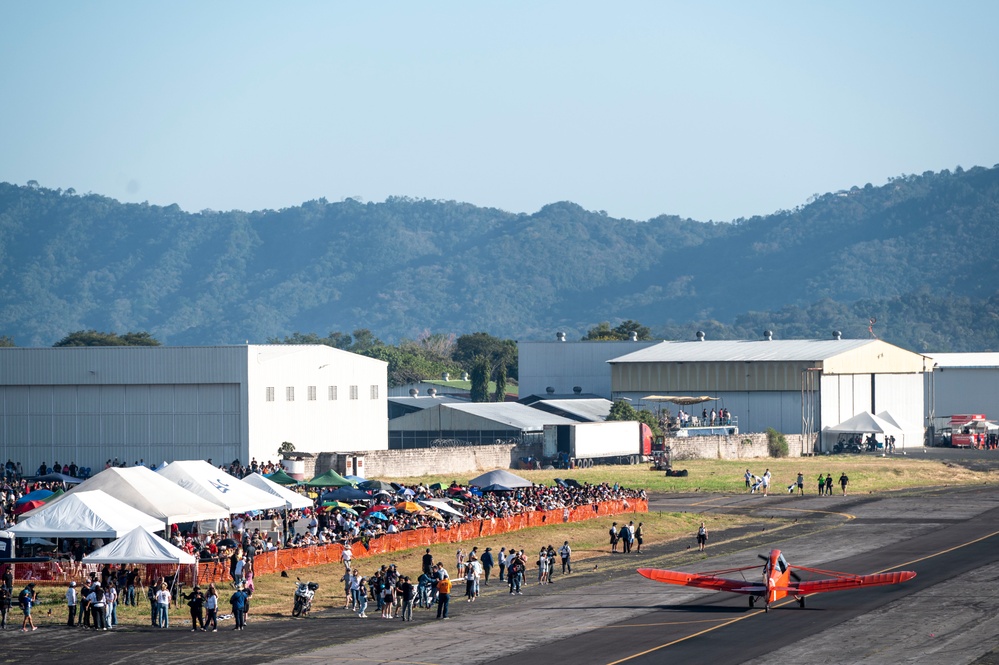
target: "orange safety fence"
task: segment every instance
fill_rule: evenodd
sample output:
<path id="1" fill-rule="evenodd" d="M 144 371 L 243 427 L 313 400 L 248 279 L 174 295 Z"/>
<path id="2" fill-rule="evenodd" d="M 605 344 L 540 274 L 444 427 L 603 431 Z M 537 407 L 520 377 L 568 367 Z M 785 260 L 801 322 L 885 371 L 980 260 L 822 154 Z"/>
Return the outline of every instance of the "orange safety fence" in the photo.
<path id="1" fill-rule="evenodd" d="M 648 513 L 648 502 L 644 499 L 630 498 L 596 503 L 569 509 L 560 509 L 523 513 L 507 517 L 478 520 L 462 523 L 449 528 L 431 527 L 388 534 L 369 540 L 367 544 L 356 543 L 352 546 L 353 558 L 358 559 L 414 548 L 446 543 L 460 542 L 499 535 L 524 529 L 566 522 L 577 522 L 632 512 Z M 253 564 L 254 574 L 260 575 L 340 562 L 343 548 L 339 543 L 316 546 L 288 548 L 256 553 Z M 99 572 L 101 566 L 94 564 L 69 564 L 65 562 L 52 561 L 48 562 L 12 564 L 16 580 L 38 580 L 39 586 L 63 584 L 72 579 L 82 579 L 88 572 Z M 179 567 L 179 579 L 186 585 L 226 582 L 230 580 L 228 560 L 198 563 L 196 574 L 193 566 L 183 565 Z M 173 575 L 178 567 L 170 565 L 145 565 L 140 567 L 143 579 L 147 584 L 155 578 Z"/>

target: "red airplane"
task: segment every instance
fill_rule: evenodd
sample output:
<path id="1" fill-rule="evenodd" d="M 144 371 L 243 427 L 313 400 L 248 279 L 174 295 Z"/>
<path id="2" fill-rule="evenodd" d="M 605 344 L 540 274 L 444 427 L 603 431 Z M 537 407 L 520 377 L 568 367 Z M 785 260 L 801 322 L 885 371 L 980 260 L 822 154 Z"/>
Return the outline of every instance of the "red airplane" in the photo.
<path id="1" fill-rule="evenodd" d="M 805 596 L 818 593 L 877 586 L 898 584 L 916 577 L 916 572 L 906 571 L 861 575 L 822 570 L 800 566 L 790 566 L 784 558 L 780 550 L 773 549 L 768 556 L 758 555 L 765 561 L 761 583 L 725 578 L 717 575 L 759 569 L 758 565 L 700 573 L 692 573 L 646 568 L 638 569 L 638 573 L 657 582 L 749 595 L 749 607 L 754 607 L 758 599 L 765 600 L 765 609 L 769 612 L 770 604 L 784 597 L 793 596 L 801 608 L 805 606 Z M 803 581 L 797 575 L 796 570 L 827 576 L 826 580 Z"/>

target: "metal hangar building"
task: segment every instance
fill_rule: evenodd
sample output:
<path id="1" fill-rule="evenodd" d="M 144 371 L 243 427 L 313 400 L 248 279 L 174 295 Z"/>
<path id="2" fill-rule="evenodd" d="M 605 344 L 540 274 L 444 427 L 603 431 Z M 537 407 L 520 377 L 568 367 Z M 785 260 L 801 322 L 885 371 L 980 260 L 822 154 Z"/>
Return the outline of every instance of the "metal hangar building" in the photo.
<path id="1" fill-rule="evenodd" d="M 116 347 L 0 348 L 0 455 L 33 470 L 43 463 L 76 464 L 98 469 L 114 457 L 129 465 L 141 459 L 146 464 L 185 459 L 212 459 L 215 463 L 277 459 L 280 443 L 289 441 L 301 452 L 387 449 L 387 363 L 322 345 L 238 345 L 206 347 Z"/>

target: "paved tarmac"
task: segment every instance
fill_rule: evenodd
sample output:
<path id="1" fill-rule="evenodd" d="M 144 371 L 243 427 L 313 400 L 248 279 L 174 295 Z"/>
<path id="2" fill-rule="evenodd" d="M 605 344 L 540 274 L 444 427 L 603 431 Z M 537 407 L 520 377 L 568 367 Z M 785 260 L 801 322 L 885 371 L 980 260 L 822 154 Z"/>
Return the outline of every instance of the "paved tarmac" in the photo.
<path id="1" fill-rule="evenodd" d="M 48 625 L 33 633 L 0 632 L 0 659 L 7 662 L 47 658 L 76 663 L 212 664 L 301 663 L 536 664 L 558 662 L 586 664 L 688 662 L 739 663 L 765 658 L 767 662 L 930 663 L 999 663 L 999 596 L 995 593 L 999 564 L 999 487 L 908 490 L 894 494 L 817 497 L 689 494 L 654 497 L 649 510 L 734 513 L 752 516 L 754 527 L 713 534 L 706 555 L 676 543 L 603 560 L 596 565 L 579 562 L 574 573 L 547 586 L 527 585 L 523 596 L 512 596 L 494 585 L 475 603 L 465 603 L 456 592 L 450 621 L 436 621 L 431 610 L 418 610 L 413 624 L 370 618 L 364 621 L 339 608 L 297 620 L 251 621 L 245 631 L 233 632 L 228 621 L 218 633 L 194 633 L 181 629 L 124 628 L 102 634 Z M 756 555 L 778 546 L 792 564 L 861 573 L 900 568 L 916 570 L 919 576 L 905 585 L 809 596 L 805 610 L 789 604 L 766 613 L 748 608 L 745 597 L 657 584 L 635 574 L 633 569 L 647 566 L 691 570 L 720 569 L 756 563 Z"/>

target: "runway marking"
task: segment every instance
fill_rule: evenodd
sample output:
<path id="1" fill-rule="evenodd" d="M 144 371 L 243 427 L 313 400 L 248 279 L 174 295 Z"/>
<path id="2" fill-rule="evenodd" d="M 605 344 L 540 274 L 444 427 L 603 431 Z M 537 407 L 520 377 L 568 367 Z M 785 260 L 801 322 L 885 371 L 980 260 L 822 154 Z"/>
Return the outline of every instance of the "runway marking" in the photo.
<path id="1" fill-rule="evenodd" d="M 631 655 L 609 663 L 606 665 L 618 665 L 688 640 L 698 637 L 743 620 L 754 617 L 764 612 L 764 610 L 755 610 L 744 615 L 661 645 Z M 980 542 L 999 535 L 999 531 L 995 531 L 970 541 L 915 559 L 889 567 L 876 572 L 886 572 L 934 558 Z M 797 601 L 792 596 L 781 602 L 771 605 L 771 607 L 780 607 Z M 639 627 L 638 623 L 630 626 Z M 618 627 L 631 627 L 627 625 Z M 806 597 L 818 594 L 810 594 Z"/>

